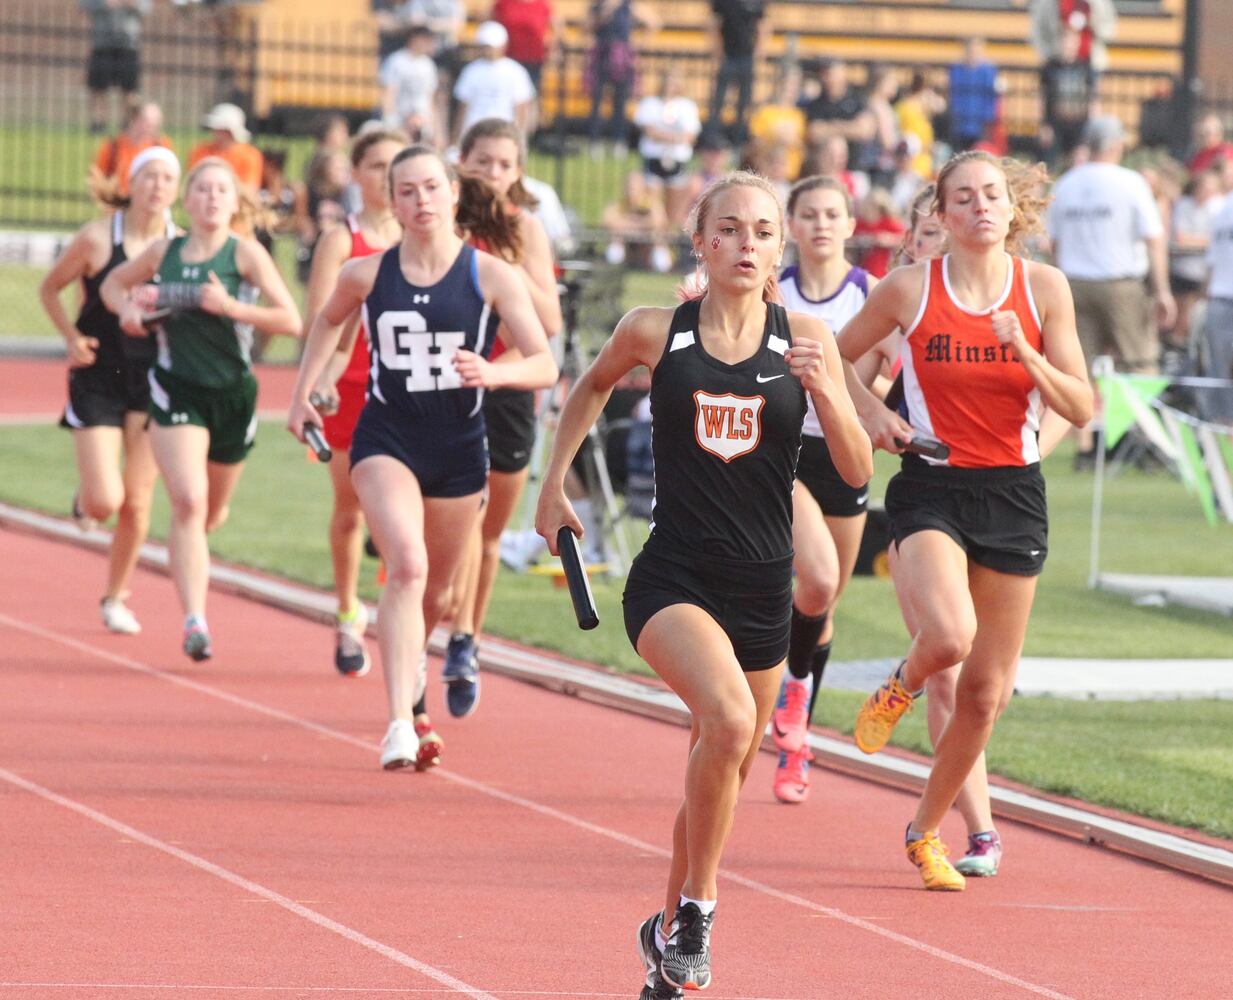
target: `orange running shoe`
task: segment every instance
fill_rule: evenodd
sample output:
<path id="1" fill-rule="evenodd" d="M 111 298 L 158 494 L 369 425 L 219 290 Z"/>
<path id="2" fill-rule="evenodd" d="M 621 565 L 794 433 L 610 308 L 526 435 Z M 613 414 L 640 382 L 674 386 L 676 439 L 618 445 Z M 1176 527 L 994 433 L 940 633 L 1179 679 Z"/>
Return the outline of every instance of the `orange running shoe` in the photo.
<path id="1" fill-rule="evenodd" d="M 854 738 L 859 749 L 866 754 L 876 753 L 886 745 L 896 724 L 902 716 L 912 709 L 913 695 L 901 684 L 897 669 L 864 703 L 858 713 L 854 728 Z"/>
<path id="2" fill-rule="evenodd" d="M 920 839 L 907 841 L 906 852 L 909 860 L 918 868 L 927 890 L 942 891 L 962 891 L 965 887 L 965 878 L 949 861 L 947 857 L 949 851 L 941 842 L 936 832 L 926 832 Z"/>

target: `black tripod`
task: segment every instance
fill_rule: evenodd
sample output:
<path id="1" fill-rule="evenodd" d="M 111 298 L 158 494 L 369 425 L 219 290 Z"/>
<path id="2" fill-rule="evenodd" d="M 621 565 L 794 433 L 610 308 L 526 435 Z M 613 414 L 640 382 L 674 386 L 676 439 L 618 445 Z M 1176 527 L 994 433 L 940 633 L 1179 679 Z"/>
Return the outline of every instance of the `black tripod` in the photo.
<path id="1" fill-rule="evenodd" d="M 558 289 L 561 296 L 564 331 L 560 375 L 539 415 L 537 433 L 530 464 L 528 496 L 537 496 L 546 466 L 551 443 L 570 385 L 587 367 L 587 360 L 576 335 L 581 293 L 593 265 L 584 261 L 564 261 L 561 265 L 566 274 Z M 621 509 L 614 492 L 604 450 L 606 422 L 602 413 L 590 430 L 579 451 L 581 477 L 591 499 L 608 576 L 624 576 L 631 561 L 629 543 L 620 527 Z M 534 516 L 534 503 L 524 509 L 523 528 L 531 528 Z"/>

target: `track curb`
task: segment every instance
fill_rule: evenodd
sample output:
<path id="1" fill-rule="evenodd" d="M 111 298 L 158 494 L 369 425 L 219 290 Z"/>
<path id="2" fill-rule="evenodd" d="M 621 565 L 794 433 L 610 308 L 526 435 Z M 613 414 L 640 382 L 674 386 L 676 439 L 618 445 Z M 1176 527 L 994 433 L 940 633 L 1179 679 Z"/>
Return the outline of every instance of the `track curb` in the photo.
<path id="1" fill-rule="evenodd" d="M 1006 787 L 989 786 L 994 814 L 1214 881 L 1233 886 L 1233 851 L 1116 817 L 1104 815 Z M 672 691 L 644 681 L 495 638 L 485 638 L 482 661 L 487 670 L 566 695 L 683 726 L 689 725 L 689 712 Z M 334 595 L 230 565 L 214 563 L 211 567 L 211 585 L 325 624 L 334 622 Z M 891 754 L 863 755 L 850 743 L 813 732 L 808 741 L 818 762 L 844 774 L 914 792 L 921 790 L 930 771 L 924 763 Z M 106 551 L 111 535 L 101 529 L 82 533 L 72 522 L 0 503 L 0 526 L 22 530 L 97 551 Z M 167 548 L 148 542 L 142 549 L 140 563 L 145 568 L 167 573 Z M 430 639 L 430 650 L 443 654 L 449 635 L 439 627 Z M 765 737 L 762 750 L 775 751 L 771 738 Z"/>

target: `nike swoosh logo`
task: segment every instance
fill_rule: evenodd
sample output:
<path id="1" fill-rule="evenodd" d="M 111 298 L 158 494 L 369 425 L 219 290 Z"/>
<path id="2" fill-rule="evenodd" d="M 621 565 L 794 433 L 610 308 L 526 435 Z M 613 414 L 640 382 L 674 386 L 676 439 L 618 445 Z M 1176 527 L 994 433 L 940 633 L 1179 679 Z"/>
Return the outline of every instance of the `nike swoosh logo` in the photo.
<path id="1" fill-rule="evenodd" d="M 756 374 L 756 381 L 761 384 L 781 378 L 785 376 L 782 374 L 771 376 L 764 376 L 760 374 Z"/>

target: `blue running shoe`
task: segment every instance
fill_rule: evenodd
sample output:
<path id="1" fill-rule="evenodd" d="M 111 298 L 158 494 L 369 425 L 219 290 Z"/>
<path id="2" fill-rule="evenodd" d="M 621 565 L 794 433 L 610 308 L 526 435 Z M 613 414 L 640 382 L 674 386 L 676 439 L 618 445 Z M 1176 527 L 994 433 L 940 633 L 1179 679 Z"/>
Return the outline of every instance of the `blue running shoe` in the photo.
<path id="1" fill-rule="evenodd" d="M 659 968 L 662 955 L 656 943 L 656 932 L 663 914 L 658 913 L 643 922 L 638 931 L 637 942 L 640 957 L 646 966 L 645 983 L 640 993 L 639 1000 L 683 1000 L 683 991 L 665 982 Z"/>
<path id="2" fill-rule="evenodd" d="M 703 915 L 697 905 L 691 902 L 678 907 L 675 918 L 675 925 L 663 951 L 660 964 L 660 973 L 669 985 L 685 990 L 705 990 L 711 983 L 710 956 L 710 934 L 715 912 Z"/>
<path id="3" fill-rule="evenodd" d="M 456 718 L 466 717 L 475 711 L 479 698 L 479 672 L 476 643 L 472 634 L 454 633 L 449 640 L 442 678 L 447 683 L 446 700 L 450 714 Z"/>

